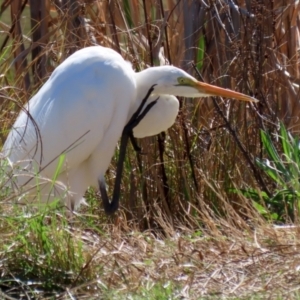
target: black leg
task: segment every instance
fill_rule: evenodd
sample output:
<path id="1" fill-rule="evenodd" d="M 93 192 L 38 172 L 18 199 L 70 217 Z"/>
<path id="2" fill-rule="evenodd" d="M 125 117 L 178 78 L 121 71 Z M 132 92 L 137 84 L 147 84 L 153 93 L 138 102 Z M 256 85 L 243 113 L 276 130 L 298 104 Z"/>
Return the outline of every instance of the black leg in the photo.
<path id="1" fill-rule="evenodd" d="M 136 140 L 133 134 L 133 130 L 141 121 L 154 105 L 156 104 L 159 97 L 157 99 L 147 105 L 144 111 L 139 115 L 137 117 L 134 121 L 133 119 L 132 122 L 128 122 L 124 129 L 124 131 L 127 131 L 133 147 L 135 151 L 142 155 L 141 150 L 141 149 L 137 144 Z"/>
<path id="2" fill-rule="evenodd" d="M 156 84 L 154 86 L 153 84 L 142 101 L 136 112 L 133 114 L 131 118 L 127 124 L 129 124 L 138 117 L 143 109 L 143 106 L 144 108 L 146 102 L 153 91 Z"/>
<path id="3" fill-rule="evenodd" d="M 127 144 L 129 139 L 134 140 L 133 145 L 137 146 L 137 149 L 141 149 L 137 145 L 133 135 L 133 128 L 136 127 L 149 111 L 157 102 L 158 98 L 154 101 L 147 105 L 143 112 L 144 105 L 154 89 L 153 85 L 149 90 L 145 97 L 142 101 L 139 107 L 130 119 L 124 128 L 121 139 L 119 158 L 117 165 L 117 171 L 113 193 L 112 199 L 110 202 L 107 193 L 105 183 L 101 181 L 98 181 L 99 187 L 100 192 L 103 204 L 104 210 L 107 215 L 111 215 L 118 210 L 119 204 L 120 193 L 122 173 L 123 171 L 123 166 L 125 158 Z"/>
<path id="4" fill-rule="evenodd" d="M 133 130 L 141 121 L 154 105 L 156 104 L 159 97 L 156 100 L 148 104 L 144 110 L 143 112 L 138 115 L 133 119 L 131 118 L 130 120 L 125 127 L 123 131 L 123 132 L 126 131 L 129 135 Z"/>
<path id="5" fill-rule="evenodd" d="M 119 158 L 117 165 L 117 171 L 114 188 L 113 192 L 113 196 L 111 202 L 109 200 L 106 189 L 105 183 L 100 181 L 98 183 L 101 196 L 105 213 L 108 215 L 111 215 L 118 210 L 119 204 L 120 193 L 121 181 L 123 169 L 123 165 L 125 158 L 126 153 L 126 149 L 129 137 L 127 134 L 123 134 L 121 138 L 121 140 Z"/>

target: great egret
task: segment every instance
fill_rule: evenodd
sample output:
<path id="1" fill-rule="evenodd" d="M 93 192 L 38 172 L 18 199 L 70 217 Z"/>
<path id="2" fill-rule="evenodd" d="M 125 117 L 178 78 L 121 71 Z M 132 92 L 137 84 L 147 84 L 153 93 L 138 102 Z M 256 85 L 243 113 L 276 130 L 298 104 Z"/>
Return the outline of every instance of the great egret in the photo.
<path id="1" fill-rule="evenodd" d="M 111 49 L 99 46 L 92 46 L 77 51 L 56 68 L 48 80 L 26 105 L 20 113 L 9 134 L 3 148 L 3 153 L 8 159 L 13 168 L 13 182 L 18 186 L 25 185 L 31 187 L 31 197 L 37 197 L 43 201 L 50 200 L 56 197 L 63 197 L 66 204 L 70 209 L 76 208 L 83 200 L 84 194 L 88 186 L 99 187 L 103 200 L 106 213 L 112 213 L 118 208 L 119 194 L 119 186 L 114 194 L 111 204 L 108 199 L 105 187 L 105 173 L 109 165 L 118 141 L 125 126 L 137 110 L 141 105 L 142 99 L 147 100 L 147 93 L 152 85 L 153 91 L 149 98 L 149 103 L 160 97 L 138 125 L 131 126 L 129 130 L 134 130 L 135 137 L 142 137 L 152 135 L 164 130 L 173 124 L 178 111 L 178 101 L 173 95 L 191 97 L 223 96 L 245 101 L 255 102 L 258 100 L 246 95 L 200 82 L 182 70 L 172 66 L 151 67 L 135 74 L 130 64 L 123 59 L 118 53 Z M 120 183 L 120 173 L 115 186 Z M 35 178 L 30 182 L 30 176 Z"/>

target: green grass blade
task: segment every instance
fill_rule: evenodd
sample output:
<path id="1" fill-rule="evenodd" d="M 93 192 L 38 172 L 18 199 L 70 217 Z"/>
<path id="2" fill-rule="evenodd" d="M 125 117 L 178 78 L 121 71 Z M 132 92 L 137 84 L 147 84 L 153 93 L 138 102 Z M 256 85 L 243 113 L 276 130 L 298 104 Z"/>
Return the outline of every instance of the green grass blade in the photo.
<path id="1" fill-rule="evenodd" d="M 56 170 L 55 169 L 55 173 L 52 179 L 53 183 L 54 182 L 57 180 L 58 176 L 61 172 L 63 165 L 63 164 L 65 160 L 66 154 L 63 154 L 59 156 L 59 158 Z"/>
<path id="2" fill-rule="evenodd" d="M 291 155 L 291 146 L 289 142 L 289 137 L 286 129 L 282 123 L 280 125 L 281 143 L 283 148 L 284 155 L 285 154 L 289 159 Z"/>
<path id="3" fill-rule="evenodd" d="M 271 161 L 274 163 L 275 167 L 276 170 L 277 168 L 278 173 L 282 173 L 287 179 L 289 177 L 289 173 L 285 166 L 282 162 L 282 160 L 277 151 L 271 138 L 269 134 L 263 131 L 261 131 L 261 138 L 264 148 L 269 156 Z"/>
<path id="4" fill-rule="evenodd" d="M 132 17 L 131 9 L 130 7 L 129 0 L 123 0 L 123 4 L 125 17 L 127 22 L 127 24 L 129 28 L 133 28 L 133 24 Z"/>
<path id="5" fill-rule="evenodd" d="M 281 185 L 284 185 L 285 187 L 285 181 L 281 178 L 279 170 L 276 168 L 272 167 L 270 163 L 267 163 L 270 161 L 264 161 L 257 158 L 256 161 L 257 165 L 263 170 L 264 170 L 266 174 L 276 182 Z"/>
<path id="6" fill-rule="evenodd" d="M 201 35 L 199 38 L 198 44 L 197 55 L 197 61 L 196 59 L 197 65 L 197 67 L 200 71 L 202 68 L 204 59 L 205 49 L 205 39 L 204 35 Z"/>

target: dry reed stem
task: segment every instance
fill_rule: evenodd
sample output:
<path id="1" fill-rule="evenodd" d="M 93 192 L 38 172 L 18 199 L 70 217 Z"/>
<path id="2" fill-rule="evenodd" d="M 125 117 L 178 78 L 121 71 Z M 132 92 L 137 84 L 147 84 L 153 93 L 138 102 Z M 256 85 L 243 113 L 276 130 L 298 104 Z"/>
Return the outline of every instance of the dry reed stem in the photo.
<path id="1" fill-rule="evenodd" d="M 256 107 L 219 100 L 219 105 L 231 126 L 233 133 L 215 109 L 213 101 L 209 99 L 190 101 L 181 99 L 181 111 L 175 126 L 169 131 L 165 143 L 163 137 L 146 139 L 140 143 L 144 149 L 151 149 L 146 155 L 138 159 L 134 153 L 129 153 L 128 161 L 131 168 L 125 177 L 122 203 L 128 211 L 139 211 L 138 215 L 145 220 L 140 223 L 141 229 L 147 229 L 155 223 L 156 210 L 155 205 L 159 205 L 172 223 L 188 219 L 193 223 L 189 215 L 197 214 L 203 205 L 220 212 L 225 219 L 231 217 L 230 209 L 237 212 L 242 220 L 253 218 L 248 200 L 230 193 L 230 188 L 253 187 L 269 189 L 268 177 L 259 182 L 248 162 L 263 154 L 258 132 L 262 127 L 276 132 L 279 119 L 283 119 L 288 127 L 297 132 L 299 127 L 298 112 L 298 83 L 299 5 L 291 1 L 237 1 L 237 6 L 233 6 L 231 1 L 158 1 L 129 1 L 129 11 L 125 11 L 125 1 L 39 1 L 39 6 L 21 9 L 25 2 L 14 0 L 7 6 L 7 0 L 1 4 L 1 14 L 10 11 L 14 18 L 5 25 L 12 30 L 5 32 L 12 45 L 5 59 L 0 63 L 0 84 L 11 88 L 1 90 L 1 98 L 14 99 L 24 104 L 50 74 L 54 68 L 76 49 L 97 43 L 118 50 L 138 70 L 157 62 L 157 50 L 162 44 L 166 58 L 175 65 L 194 73 L 191 62 L 196 64 L 206 81 L 254 95 L 261 101 Z M 10 127 L 17 115 L 10 112 L 19 109 L 9 101 L 5 101 L 1 108 L 1 127 L 5 130 Z M 203 39 L 205 53 L 201 62 L 198 55 L 199 39 Z M 246 156 L 240 150 L 237 139 L 246 151 Z M 24 35 L 31 38 L 30 46 L 25 42 Z M 4 131 L 0 134 L 3 142 L 8 131 Z M 25 21 L 33 26 L 25 31 Z M 108 183 L 112 185 L 114 178 L 109 175 Z M 3 49 L 11 46 L 6 42 Z"/>

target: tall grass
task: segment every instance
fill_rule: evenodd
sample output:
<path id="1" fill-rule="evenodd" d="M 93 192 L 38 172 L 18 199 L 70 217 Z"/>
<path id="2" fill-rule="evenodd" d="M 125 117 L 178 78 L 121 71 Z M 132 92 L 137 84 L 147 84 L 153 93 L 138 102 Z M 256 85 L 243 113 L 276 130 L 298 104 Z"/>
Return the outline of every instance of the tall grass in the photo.
<path id="1" fill-rule="evenodd" d="M 209 233 L 213 236 L 238 235 L 241 229 L 250 231 L 264 222 L 261 215 L 247 198 L 239 193 L 233 195 L 232 190 L 252 188 L 268 193 L 276 189 L 267 175 L 263 173 L 255 163 L 255 157 L 264 158 L 264 153 L 259 130 L 278 132 L 280 119 L 292 134 L 298 135 L 299 129 L 299 70 L 298 63 L 299 41 L 299 4 L 284 0 L 239 0 L 235 1 L 219 0 L 195 1 L 160 0 L 138 1 L 134 0 L 104 1 L 65 1 L 31 0 L 29 6 L 26 0 L 2 0 L 0 11 L 0 119 L 1 125 L 0 138 L 2 144 L 20 109 L 49 77 L 54 68 L 77 49 L 97 44 L 112 48 L 132 63 L 134 69 L 138 71 L 152 65 L 158 65 L 164 60 L 189 72 L 200 80 L 255 96 L 260 102 L 254 105 L 219 99 L 180 99 L 180 113 L 174 126 L 167 132 L 154 137 L 140 140 L 144 155 L 138 155 L 129 147 L 122 186 L 121 209 L 115 217 L 107 219 L 103 213 L 94 190 L 87 191 L 87 199 L 90 206 L 81 208 L 80 214 L 71 220 L 79 229 L 101 237 L 102 230 L 118 235 L 118 229 L 129 233 L 132 229 L 148 230 L 158 237 L 171 237 L 176 230 L 197 229 L 200 235 Z M 87 252 L 87 244 L 92 243 L 91 235 L 83 241 L 66 224 L 64 218 L 56 208 L 51 206 L 43 213 L 27 215 L 21 205 L 13 206 L 9 191 L 1 189 L 1 232 L 4 236 L 16 232 L 16 239 L 1 250 L 15 264 L 6 268 L 23 274 L 41 274 L 45 277 L 62 276 L 68 285 L 68 273 L 77 284 L 84 281 L 83 277 L 93 278 L 105 267 L 105 261 L 97 269 L 90 269 L 90 263 L 98 253 L 94 246 Z M 107 184 L 113 187 L 118 149 L 107 174 Z M 111 282 L 115 282 L 114 267 L 122 274 L 117 264 L 112 267 Z M 54 240 L 68 251 L 62 253 L 60 248 L 50 243 Z M 34 266 L 43 266 L 38 269 L 29 269 L 34 259 Z M 28 263 L 23 258 L 30 252 Z M 0 181 L 5 184 L 5 173 Z M 25 265 L 19 266 L 20 257 Z M 278 142 L 274 139 L 275 148 Z M 55 265 L 49 262 L 55 260 Z"/>
<path id="2" fill-rule="evenodd" d="M 126 164 L 126 172 L 123 182 L 122 204 L 127 218 L 138 220 L 144 218 L 140 228 L 150 228 L 158 215 L 159 210 L 173 224 L 199 214 L 206 206 L 217 215 L 231 219 L 250 206 L 243 198 L 228 192 L 235 187 L 258 186 L 263 189 L 268 189 L 268 179 L 264 178 L 252 161 L 262 153 L 259 129 L 277 130 L 278 120 L 283 120 L 290 129 L 298 132 L 297 69 L 298 46 L 297 7 L 291 4 L 286 6 L 279 0 L 262 4 L 258 1 L 239 1 L 237 7 L 226 1 L 208 1 L 206 5 L 198 1 L 171 1 L 103 1 L 99 2 L 55 1 L 31 1 L 31 7 L 25 6 L 26 1 L 2 1 L 1 16 L 7 16 L 10 10 L 11 22 L 2 23 L 3 33 L 1 49 L 1 115 L 2 127 L 1 138 L 3 142 L 20 106 L 27 101 L 44 82 L 56 66 L 77 49 L 91 45 L 98 44 L 113 48 L 131 62 L 137 71 L 151 65 L 159 64 L 162 46 L 166 60 L 211 83 L 253 95 L 260 100 L 260 104 L 254 105 L 211 99 L 181 99 L 181 111 L 176 123 L 167 134 L 163 133 L 156 137 L 144 139 L 140 143 L 147 154 L 139 157 L 130 149 Z M 114 162 L 108 173 L 108 184 L 113 185 Z"/>

